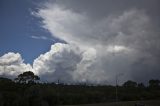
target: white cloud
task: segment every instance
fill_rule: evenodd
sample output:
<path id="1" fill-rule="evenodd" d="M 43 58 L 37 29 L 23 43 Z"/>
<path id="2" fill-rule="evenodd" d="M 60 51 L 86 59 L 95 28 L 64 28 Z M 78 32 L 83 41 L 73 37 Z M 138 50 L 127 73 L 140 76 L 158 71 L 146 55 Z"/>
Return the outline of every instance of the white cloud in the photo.
<path id="1" fill-rule="evenodd" d="M 18 53 L 8 52 L 10 53 L 7 53 L 0 57 L 0 76 L 15 77 L 19 74 L 20 74 L 26 71 L 32 71 L 32 68 L 30 64 L 26 64 L 24 63 L 22 58 L 20 54 Z"/>
<path id="2" fill-rule="evenodd" d="M 69 7 L 65 6 L 65 3 L 61 2 L 63 4 L 53 3 L 55 4 L 47 3 L 44 8 L 40 8 L 38 12 L 33 14 L 43 19 L 42 20 L 42 26 L 50 32 L 53 36 L 58 38 L 67 42 L 67 44 L 57 43 L 51 46 L 51 50 L 45 53 L 46 54 L 41 54 L 38 58 L 34 60 L 32 70 L 41 77 L 42 80 L 51 81 L 55 81 L 59 80 L 63 82 L 83 82 L 109 84 L 114 84 L 116 75 L 123 74 L 120 79 L 120 83 L 130 79 L 144 82 L 152 78 L 159 78 L 160 72 L 159 73 L 160 67 L 159 68 L 160 54 L 159 56 L 160 48 L 160 42 L 159 33 L 156 29 L 151 19 L 144 11 L 136 9 L 130 9 L 126 11 L 121 11 L 119 10 L 113 14 L 105 14 L 98 17 L 97 14 L 103 11 L 96 10 L 96 13 L 91 9 L 86 10 L 81 7 L 77 8 L 71 5 Z M 12 59 L 9 58 L 9 56 L 5 57 L 5 55 L 1 57 L 0 63 L 4 63 L 8 66 L 14 65 L 20 69 L 30 66 L 23 63 L 21 56 L 16 56 L 20 58 L 14 59 L 15 55 L 12 54 Z M 32 38 L 39 39 L 46 39 L 45 37 L 39 38 L 32 36 Z M 95 6 L 89 8 L 96 8 Z M 1 66 L 2 71 L 3 66 Z"/>
<path id="3" fill-rule="evenodd" d="M 45 36 L 31 36 L 31 38 L 36 39 L 40 39 L 45 40 L 49 39 Z"/>
<path id="4" fill-rule="evenodd" d="M 60 80 L 61 82 L 70 83 L 83 82 L 98 83 L 106 81 L 105 74 L 102 70 L 97 71 L 94 67 L 96 67 L 92 65 L 96 65 L 97 56 L 96 51 L 94 48 L 91 48 L 87 50 L 83 50 L 78 47 L 74 45 L 68 44 L 57 43 L 51 46 L 51 50 L 44 54 L 41 54 L 38 58 L 34 60 L 33 66 L 34 72 L 40 76 L 42 80 L 58 82 L 56 81 Z"/>
<path id="5" fill-rule="evenodd" d="M 47 40 L 56 41 L 53 39 L 49 38 L 45 36 L 32 36 L 29 38 L 40 40 Z"/>
<path id="6" fill-rule="evenodd" d="M 79 47 L 83 52 L 82 56 L 82 60 L 77 64 L 77 68 L 73 73 L 73 79 L 79 81 L 86 81 L 99 83 L 104 81 L 104 82 L 108 81 L 109 83 L 113 83 L 115 79 L 116 74 L 124 73 L 122 80 L 123 81 L 130 79 L 139 80 L 146 80 L 143 75 L 138 75 L 137 74 L 137 70 L 143 70 L 144 73 L 146 69 L 143 65 L 135 66 L 136 62 L 141 62 L 138 64 L 145 64 L 142 62 L 146 61 L 144 62 L 150 67 L 151 63 L 154 63 L 154 67 L 158 65 L 155 54 L 158 53 L 159 50 L 156 45 L 160 46 L 158 34 L 154 28 L 154 26 L 149 16 L 143 11 L 135 9 L 131 9 L 126 11 L 122 11 L 117 14 L 107 15 L 103 15 L 105 16 L 99 18 L 91 16 L 90 15 L 91 10 L 84 11 L 80 11 L 74 10 L 74 7 L 72 8 L 65 7 L 65 4 L 61 5 L 57 3 L 51 4 L 48 3 L 44 8 L 40 9 L 35 15 L 42 18 L 43 27 L 52 33 L 52 35 L 57 37 L 65 41 L 71 45 L 75 45 Z M 154 76 L 151 75 L 152 70 L 148 75 L 147 73 L 148 79 Z M 89 52 L 89 55 L 86 54 Z M 142 59 L 145 61 L 141 61 Z M 137 75 L 138 77 L 134 76 Z M 157 72 L 157 70 L 154 71 Z"/>
<path id="7" fill-rule="evenodd" d="M 38 58 L 34 60 L 33 67 L 34 70 L 36 74 L 40 75 L 43 80 L 54 81 L 62 80 L 64 82 L 73 82 L 72 76 L 72 72 L 76 70 L 77 66 L 76 68 L 77 64 L 81 61 L 81 51 L 75 46 L 67 44 L 57 43 L 51 46 L 51 50 L 44 54 L 41 54 Z"/>

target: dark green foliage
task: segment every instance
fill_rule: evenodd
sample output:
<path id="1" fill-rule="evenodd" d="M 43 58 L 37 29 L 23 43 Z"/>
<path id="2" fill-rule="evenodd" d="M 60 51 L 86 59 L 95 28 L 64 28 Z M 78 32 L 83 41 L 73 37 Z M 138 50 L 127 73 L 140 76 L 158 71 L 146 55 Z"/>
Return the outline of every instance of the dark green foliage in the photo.
<path id="1" fill-rule="evenodd" d="M 137 87 L 137 83 L 133 81 L 130 81 L 130 80 L 126 82 L 122 85 L 125 87 Z"/>
<path id="2" fill-rule="evenodd" d="M 145 85 L 143 83 L 139 83 L 137 86 L 140 88 L 143 88 L 141 89 L 145 88 Z"/>
<path id="3" fill-rule="evenodd" d="M 34 82 L 41 79 L 37 76 L 35 75 L 34 74 L 34 73 L 30 71 L 26 71 L 28 72 L 25 72 L 21 74 L 20 73 L 16 79 L 15 77 L 15 81 L 21 83 L 36 83 Z"/>
<path id="4" fill-rule="evenodd" d="M 160 80 L 155 80 L 151 79 L 153 80 L 149 80 L 149 87 L 157 88 L 160 87 Z"/>
<path id="5" fill-rule="evenodd" d="M 95 103 L 110 102 L 114 102 L 116 101 L 115 92 L 115 86 L 106 86 L 108 85 L 102 86 L 88 86 L 85 84 L 73 85 L 69 85 L 50 83 L 17 83 L 12 81 L 12 80 L 5 78 L 0 78 L 0 106 L 51 106 L 69 104 L 88 104 Z M 160 99 L 160 89 L 158 88 L 151 87 L 151 85 L 148 86 L 150 87 L 145 87 L 142 83 L 138 84 L 132 81 L 128 81 L 123 84 L 123 86 L 118 86 L 118 90 L 117 88 L 118 94 L 118 101 L 128 101 L 143 100 L 156 99 Z M 31 73 L 25 73 L 24 76 L 33 75 L 35 75 Z"/>

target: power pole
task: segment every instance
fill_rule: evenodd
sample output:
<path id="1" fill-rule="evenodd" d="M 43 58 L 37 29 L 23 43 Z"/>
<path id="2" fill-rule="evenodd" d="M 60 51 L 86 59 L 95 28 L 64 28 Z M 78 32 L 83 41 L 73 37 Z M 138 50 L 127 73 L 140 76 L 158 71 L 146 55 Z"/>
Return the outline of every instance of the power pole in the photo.
<path id="1" fill-rule="evenodd" d="M 3 69 L 4 67 L 3 72 L 3 76 L 5 76 L 6 67 L 7 66 L 3 65 Z"/>
<path id="2" fill-rule="evenodd" d="M 122 73 L 118 73 L 120 74 L 116 74 L 116 86 L 115 84 L 116 90 L 116 105 L 118 101 L 118 77 L 123 76 L 121 75 L 125 75 Z"/>
<path id="3" fill-rule="evenodd" d="M 116 75 L 116 105 L 118 101 L 118 75 Z"/>

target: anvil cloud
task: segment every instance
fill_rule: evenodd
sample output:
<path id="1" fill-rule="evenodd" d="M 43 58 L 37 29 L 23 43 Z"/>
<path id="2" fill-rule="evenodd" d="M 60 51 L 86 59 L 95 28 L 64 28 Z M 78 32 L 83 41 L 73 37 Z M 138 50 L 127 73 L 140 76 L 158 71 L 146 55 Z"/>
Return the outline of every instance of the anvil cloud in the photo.
<path id="1" fill-rule="evenodd" d="M 156 23 L 157 20 L 154 21 L 155 17 L 152 17 L 151 14 L 153 10 L 148 8 L 142 3 L 138 4 L 138 1 L 133 3 L 133 5 L 127 1 L 123 0 L 118 4 L 109 0 L 93 1 L 86 0 L 86 1 L 71 0 L 65 1 L 66 0 L 62 0 L 55 2 L 50 1 L 43 3 L 45 4 L 34 13 L 35 16 L 41 18 L 41 23 L 42 27 L 46 29 L 51 33 L 53 37 L 56 37 L 66 42 L 66 44 L 60 43 L 53 44 L 50 51 L 40 55 L 33 63 L 32 70 L 37 74 L 44 80 L 49 81 L 55 81 L 59 80 L 66 83 L 70 83 L 83 82 L 99 84 L 114 84 L 116 75 L 119 75 L 120 82 L 123 82 L 127 80 L 133 80 L 141 82 L 145 82 L 153 78 L 160 78 L 160 68 L 159 64 L 160 58 L 159 51 L 160 53 L 160 32 L 158 31 L 159 27 Z M 146 5 L 149 5 L 150 2 L 146 1 Z M 121 5 L 124 3 L 128 3 L 128 5 Z M 155 15 L 157 13 L 154 11 Z"/>

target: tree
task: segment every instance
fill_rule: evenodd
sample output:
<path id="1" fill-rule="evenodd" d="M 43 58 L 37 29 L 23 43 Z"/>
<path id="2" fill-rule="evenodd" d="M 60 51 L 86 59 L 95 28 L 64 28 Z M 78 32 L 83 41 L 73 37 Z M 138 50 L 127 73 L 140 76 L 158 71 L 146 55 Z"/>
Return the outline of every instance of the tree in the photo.
<path id="1" fill-rule="evenodd" d="M 34 75 L 34 73 L 30 71 L 26 71 L 28 72 L 25 72 L 21 74 L 20 73 L 16 79 L 15 77 L 15 81 L 21 83 L 34 83 L 39 80 L 41 79 L 36 75 Z"/>
<path id="2" fill-rule="evenodd" d="M 155 80 L 151 79 L 153 80 L 149 80 L 149 87 L 160 87 L 160 80 Z"/>
<path id="3" fill-rule="evenodd" d="M 140 88 L 145 88 L 145 85 L 143 83 L 139 83 L 136 85 Z"/>
<path id="4" fill-rule="evenodd" d="M 13 84 L 12 80 L 7 78 L 0 77 L 0 89 L 10 86 L 12 84 Z"/>
<path id="5" fill-rule="evenodd" d="M 7 78 L 0 77 L 0 83 L 8 83 L 12 82 L 12 80 Z"/>
<path id="6" fill-rule="evenodd" d="M 122 85 L 125 87 L 137 87 L 137 83 L 133 81 L 130 80 L 126 82 Z"/>

